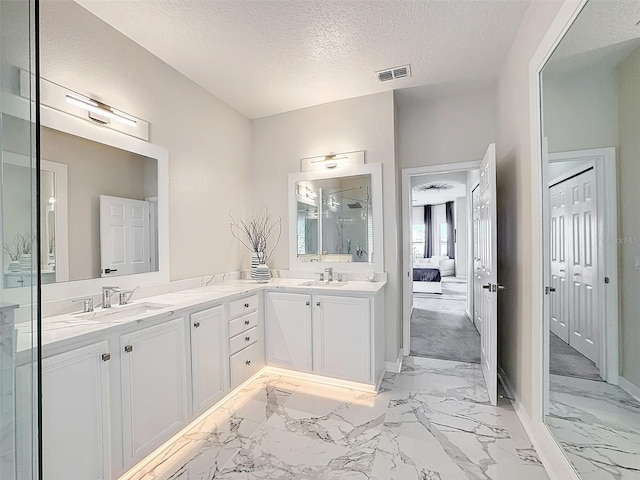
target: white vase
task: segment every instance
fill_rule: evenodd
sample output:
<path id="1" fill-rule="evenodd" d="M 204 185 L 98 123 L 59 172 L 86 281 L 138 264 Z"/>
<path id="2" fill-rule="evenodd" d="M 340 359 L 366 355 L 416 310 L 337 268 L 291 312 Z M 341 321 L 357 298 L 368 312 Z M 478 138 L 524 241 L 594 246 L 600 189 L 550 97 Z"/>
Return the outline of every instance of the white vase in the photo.
<path id="1" fill-rule="evenodd" d="M 257 282 L 264 283 L 268 282 L 271 278 L 271 274 L 270 269 L 266 264 L 262 263 L 255 268 L 256 275 L 255 279 Z"/>
<path id="2" fill-rule="evenodd" d="M 257 277 L 257 272 L 256 270 L 259 264 L 259 259 L 258 255 L 255 251 L 252 255 L 251 259 L 250 278 L 256 281 Z"/>
<path id="3" fill-rule="evenodd" d="M 19 260 L 19 263 L 22 271 L 31 271 L 32 267 L 32 261 L 31 254 L 22 254 L 22 255 Z"/>
<path id="4" fill-rule="evenodd" d="M 8 268 L 7 266 L 9 272 L 20 272 L 22 269 L 21 265 L 19 261 L 11 261 L 10 263 L 9 261 Z"/>

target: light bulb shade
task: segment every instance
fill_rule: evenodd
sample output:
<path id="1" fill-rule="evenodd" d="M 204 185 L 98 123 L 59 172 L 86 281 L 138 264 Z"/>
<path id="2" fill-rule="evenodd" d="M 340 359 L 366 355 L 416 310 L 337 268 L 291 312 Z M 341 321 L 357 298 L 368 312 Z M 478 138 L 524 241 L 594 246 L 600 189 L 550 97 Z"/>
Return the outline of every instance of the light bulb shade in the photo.
<path id="1" fill-rule="evenodd" d="M 137 123 L 136 119 L 125 113 L 110 107 L 109 106 L 88 98 L 80 98 L 66 94 L 66 102 L 70 104 L 84 109 L 88 111 L 122 123 L 132 127 L 136 127 Z"/>

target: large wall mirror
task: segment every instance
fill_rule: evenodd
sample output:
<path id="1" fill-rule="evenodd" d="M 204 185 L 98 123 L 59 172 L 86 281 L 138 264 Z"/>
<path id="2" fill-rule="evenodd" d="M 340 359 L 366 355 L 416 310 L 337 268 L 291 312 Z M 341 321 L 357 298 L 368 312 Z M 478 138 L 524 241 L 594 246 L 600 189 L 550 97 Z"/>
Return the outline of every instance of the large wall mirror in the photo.
<path id="1" fill-rule="evenodd" d="M 542 125 L 545 256 L 545 275 L 549 305 L 545 320 L 545 421 L 581 479 L 640 479 L 640 286 L 640 187 L 640 26 L 640 1 L 595 1 L 586 3 L 541 72 Z"/>
<path id="2" fill-rule="evenodd" d="M 44 300 L 72 297 L 97 293 L 101 284 L 114 283 L 125 288 L 168 282 L 168 154 L 166 150 L 146 142 L 115 131 L 109 130 L 47 107 L 42 107 L 40 190 L 41 276 Z M 4 210 L 2 229 L 3 253 L 3 288 L 17 291 L 13 295 L 17 303 L 22 303 L 22 288 L 35 284 L 31 263 L 33 238 L 29 236 L 31 218 L 28 212 L 28 200 L 31 190 L 29 152 L 20 151 L 19 132 L 29 131 L 23 127 L 27 121 L 17 116 L 2 113 L 3 138 L 2 153 L 5 164 L 3 171 L 2 205 Z"/>
<path id="3" fill-rule="evenodd" d="M 377 261 L 376 251 L 382 253 L 381 182 L 381 165 L 375 164 L 340 169 L 308 172 L 289 175 L 290 223 L 290 268 L 294 270 L 318 270 L 320 265 L 332 265 L 341 270 L 375 269 L 382 270 L 382 263 Z"/>

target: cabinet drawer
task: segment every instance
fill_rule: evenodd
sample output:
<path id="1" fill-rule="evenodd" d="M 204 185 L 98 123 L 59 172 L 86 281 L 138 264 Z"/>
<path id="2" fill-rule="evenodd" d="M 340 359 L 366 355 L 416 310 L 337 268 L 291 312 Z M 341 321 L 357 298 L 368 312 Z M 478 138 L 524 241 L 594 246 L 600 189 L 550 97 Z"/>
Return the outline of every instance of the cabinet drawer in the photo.
<path id="1" fill-rule="evenodd" d="M 235 354 L 230 357 L 230 372 L 231 388 L 233 389 L 259 370 L 261 368 L 260 353 L 261 344 L 259 342 L 251 345 Z"/>
<path id="2" fill-rule="evenodd" d="M 258 327 L 254 327 L 246 331 L 233 337 L 228 341 L 230 342 L 229 353 L 232 355 L 236 353 L 246 347 L 256 342 L 258 338 Z"/>
<path id="3" fill-rule="evenodd" d="M 229 314 L 230 318 L 235 318 L 246 313 L 254 311 L 258 308 L 258 295 L 254 295 L 246 297 L 230 302 L 229 305 Z"/>
<path id="4" fill-rule="evenodd" d="M 241 333 L 251 328 L 255 327 L 258 323 L 258 312 L 253 312 L 253 313 L 234 319 L 229 322 L 229 337 L 232 337 Z"/>

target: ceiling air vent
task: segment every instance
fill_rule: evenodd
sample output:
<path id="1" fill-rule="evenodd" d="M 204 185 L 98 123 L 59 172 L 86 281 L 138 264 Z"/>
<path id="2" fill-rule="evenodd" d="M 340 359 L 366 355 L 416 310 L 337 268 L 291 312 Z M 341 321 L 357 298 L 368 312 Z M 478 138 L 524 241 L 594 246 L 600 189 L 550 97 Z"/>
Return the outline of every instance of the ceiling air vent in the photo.
<path id="1" fill-rule="evenodd" d="M 376 73 L 380 82 L 384 82 L 411 76 L 410 65 L 406 65 L 404 66 L 396 67 L 384 70 L 378 71 Z"/>

